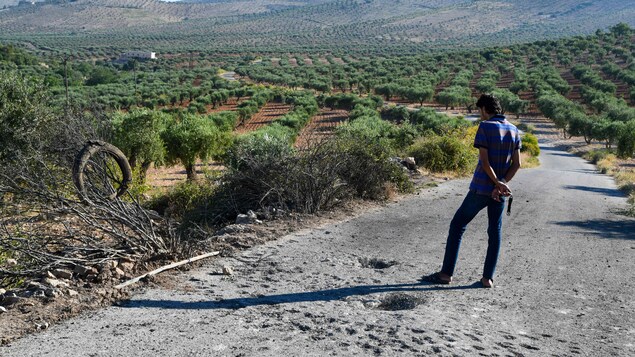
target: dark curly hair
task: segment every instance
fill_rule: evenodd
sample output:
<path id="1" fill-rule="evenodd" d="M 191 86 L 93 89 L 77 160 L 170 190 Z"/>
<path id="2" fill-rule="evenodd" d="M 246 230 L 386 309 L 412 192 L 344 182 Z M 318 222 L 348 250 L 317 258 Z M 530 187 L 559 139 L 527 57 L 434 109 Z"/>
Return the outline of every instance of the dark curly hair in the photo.
<path id="1" fill-rule="evenodd" d="M 502 114 L 502 108 L 500 102 L 497 98 L 490 94 L 482 94 L 476 103 L 477 108 L 484 108 L 487 113 L 492 114 Z"/>

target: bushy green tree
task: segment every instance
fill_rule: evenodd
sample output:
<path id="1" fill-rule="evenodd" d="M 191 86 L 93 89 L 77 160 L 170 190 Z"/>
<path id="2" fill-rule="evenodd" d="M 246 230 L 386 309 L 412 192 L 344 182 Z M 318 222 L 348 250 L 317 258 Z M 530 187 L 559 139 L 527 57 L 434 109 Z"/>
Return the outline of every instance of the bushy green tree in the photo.
<path id="1" fill-rule="evenodd" d="M 592 125 L 592 134 L 593 138 L 597 140 L 604 141 L 606 148 L 610 149 L 614 143 L 618 140 L 624 128 L 625 123 L 617 121 L 612 121 L 604 118 L 599 120 L 594 121 Z"/>
<path id="2" fill-rule="evenodd" d="M 188 180 L 196 180 L 197 176 L 195 166 L 197 160 L 205 160 L 222 155 L 231 142 L 231 133 L 220 129 L 207 117 L 194 114 L 184 114 L 180 117 L 176 117 L 168 123 L 167 127 L 162 136 L 164 142 L 167 150 L 166 160 L 168 164 L 173 164 L 180 163 L 185 167 Z"/>
<path id="3" fill-rule="evenodd" d="M 499 99 L 502 109 L 503 113 L 510 112 L 515 113 L 518 117 L 520 113 L 524 112 L 528 106 L 528 102 L 520 99 L 518 96 L 509 90 L 500 88 L 502 89 L 493 89 L 492 93 L 495 97 Z"/>
<path id="4" fill-rule="evenodd" d="M 95 66 L 90 73 L 89 77 L 86 81 L 86 85 L 93 86 L 93 85 L 106 84 L 112 83 L 117 81 L 118 77 L 117 73 L 114 69 L 101 66 Z"/>
<path id="5" fill-rule="evenodd" d="M 418 102 L 422 107 L 424 102 L 432 100 L 434 93 L 434 88 L 431 86 L 427 86 L 421 85 L 411 88 L 407 88 L 405 92 L 405 98 L 411 101 Z"/>
<path id="6" fill-rule="evenodd" d="M 164 161 L 166 152 L 162 136 L 167 124 L 171 120 L 170 116 L 161 112 L 147 109 L 136 109 L 127 113 L 119 112 L 113 115 L 112 121 L 114 129 L 114 144 L 121 149 L 128 158 L 132 167 L 140 169 L 140 177 L 143 182 L 146 176 L 147 171 L 152 163 L 160 164 Z"/>
<path id="7" fill-rule="evenodd" d="M 45 105 L 48 101 L 48 94 L 42 83 L 34 79 L 25 77 L 15 72 L 3 72 L 0 76 L 0 162 L 28 153 L 35 146 L 39 145 L 50 138 L 42 138 L 41 136 L 46 134 L 43 128 L 52 120 L 52 113 Z"/>
<path id="8" fill-rule="evenodd" d="M 471 91 L 469 87 L 455 86 L 451 86 L 446 88 L 438 94 L 436 100 L 441 104 L 445 106 L 446 110 L 450 107 L 463 106 L 467 106 L 471 104 L 474 100 L 471 96 Z"/>
<path id="9" fill-rule="evenodd" d="M 625 158 L 632 158 L 635 154 L 635 120 L 631 120 L 625 124 L 619 134 L 618 138 L 618 142 L 617 151 L 619 156 Z"/>

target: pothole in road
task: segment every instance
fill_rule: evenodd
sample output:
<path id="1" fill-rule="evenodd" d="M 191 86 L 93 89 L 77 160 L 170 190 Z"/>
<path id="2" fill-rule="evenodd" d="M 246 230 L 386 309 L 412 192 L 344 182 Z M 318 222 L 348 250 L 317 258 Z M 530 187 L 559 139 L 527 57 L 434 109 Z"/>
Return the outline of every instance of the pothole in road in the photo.
<path id="1" fill-rule="evenodd" d="M 401 293 L 391 294 L 384 297 L 376 308 L 376 309 L 388 311 L 411 310 L 415 308 L 419 305 L 425 303 L 425 299 L 415 296 L 407 294 Z"/>
<path id="2" fill-rule="evenodd" d="M 399 263 L 395 261 L 389 261 L 378 258 L 359 258 L 359 261 L 362 266 L 362 267 L 366 268 L 379 269 L 385 269 L 397 264 Z"/>

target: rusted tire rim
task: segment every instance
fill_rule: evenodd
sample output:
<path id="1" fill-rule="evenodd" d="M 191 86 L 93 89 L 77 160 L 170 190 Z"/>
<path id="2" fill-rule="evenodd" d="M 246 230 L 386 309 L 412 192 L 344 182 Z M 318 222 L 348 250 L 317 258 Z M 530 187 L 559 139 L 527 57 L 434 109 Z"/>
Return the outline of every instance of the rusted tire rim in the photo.
<path id="1" fill-rule="evenodd" d="M 74 183 L 81 199 L 87 202 L 91 202 L 88 196 L 87 187 L 85 182 L 86 178 L 85 170 L 92 157 L 99 153 L 108 155 L 115 161 L 122 175 L 122 179 L 119 186 L 116 191 L 108 195 L 104 195 L 104 199 L 114 199 L 121 196 L 127 191 L 132 180 L 132 170 L 126 157 L 120 149 L 109 143 L 98 140 L 92 140 L 87 142 L 75 158 L 72 175 Z"/>

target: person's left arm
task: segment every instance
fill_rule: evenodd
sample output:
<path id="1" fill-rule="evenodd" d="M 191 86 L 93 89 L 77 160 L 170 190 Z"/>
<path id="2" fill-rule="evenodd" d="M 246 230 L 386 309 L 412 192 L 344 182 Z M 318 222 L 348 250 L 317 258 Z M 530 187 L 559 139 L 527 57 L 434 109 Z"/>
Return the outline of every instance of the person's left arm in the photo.
<path id="1" fill-rule="evenodd" d="M 505 176 L 505 178 L 504 176 L 505 182 L 509 182 L 515 175 L 520 168 L 521 166 L 520 149 L 515 149 L 512 154 L 512 164 Z"/>

